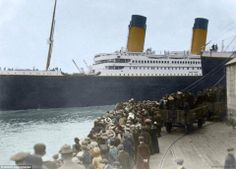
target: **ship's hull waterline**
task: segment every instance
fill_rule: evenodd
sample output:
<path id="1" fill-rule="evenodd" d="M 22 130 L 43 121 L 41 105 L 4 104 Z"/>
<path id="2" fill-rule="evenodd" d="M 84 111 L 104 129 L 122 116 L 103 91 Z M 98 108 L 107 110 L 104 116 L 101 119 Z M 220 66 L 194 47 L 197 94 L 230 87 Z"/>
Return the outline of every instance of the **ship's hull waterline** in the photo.
<path id="1" fill-rule="evenodd" d="M 146 77 L 120 77 L 84 76 L 53 76 L 49 77 L 43 76 L 20 76 L 8 75 L 0 76 L 0 110 L 14 110 L 46 108 L 78 107 L 115 104 L 121 101 L 125 101 L 131 98 L 138 100 L 157 100 L 168 93 L 183 89 L 197 81 L 199 82 L 188 89 L 192 92 L 195 92 L 215 84 L 225 75 L 225 68 L 223 65 L 226 59 L 203 59 L 202 61 L 204 74 L 210 74 L 203 78 L 200 76 L 178 76 Z M 212 70 L 217 66 L 220 67 L 215 70 L 215 72 L 209 73 Z M 225 85 L 225 78 L 222 78 L 221 84 Z"/>

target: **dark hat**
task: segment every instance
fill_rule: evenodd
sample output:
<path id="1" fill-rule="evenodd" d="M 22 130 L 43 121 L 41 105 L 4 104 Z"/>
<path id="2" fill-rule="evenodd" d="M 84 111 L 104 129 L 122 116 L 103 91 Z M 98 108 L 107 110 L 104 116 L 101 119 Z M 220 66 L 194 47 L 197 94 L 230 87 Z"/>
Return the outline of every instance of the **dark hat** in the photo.
<path id="1" fill-rule="evenodd" d="M 231 147 L 226 149 L 228 150 L 226 151 L 231 152 L 235 150 L 233 149 L 235 148 Z"/>
<path id="2" fill-rule="evenodd" d="M 75 137 L 74 139 L 75 141 L 79 141 L 81 140 L 77 137 Z"/>
<path id="3" fill-rule="evenodd" d="M 59 158 L 59 154 L 55 154 L 51 157 L 54 159 L 58 159 Z"/>
<path id="4" fill-rule="evenodd" d="M 178 165 L 183 165 L 184 160 L 182 159 L 177 159 L 175 160 Z"/>
<path id="5" fill-rule="evenodd" d="M 34 148 L 35 152 L 40 153 L 44 153 L 46 150 L 46 145 L 42 143 L 38 143 L 34 145 Z"/>

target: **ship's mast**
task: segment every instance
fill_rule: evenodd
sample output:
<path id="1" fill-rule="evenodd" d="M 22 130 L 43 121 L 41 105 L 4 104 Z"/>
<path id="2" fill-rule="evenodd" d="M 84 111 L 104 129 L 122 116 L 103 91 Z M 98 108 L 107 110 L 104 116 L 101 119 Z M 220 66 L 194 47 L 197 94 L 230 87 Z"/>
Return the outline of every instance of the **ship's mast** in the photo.
<path id="1" fill-rule="evenodd" d="M 83 73 L 82 72 L 76 62 L 72 59 L 72 61 L 75 66 L 79 72 L 79 73 Z"/>
<path id="2" fill-rule="evenodd" d="M 52 20 L 50 33 L 49 42 L 48 57 L 47 56 L 46 71 L 47 71 L 50 65 L 51 57 L 52 53 L 53 43 L 54 39 L 53 39 L 55 24 L 55 16 L 56 10 L 57 0 L 55 0 L 55 2 L 54 7 Z"/>

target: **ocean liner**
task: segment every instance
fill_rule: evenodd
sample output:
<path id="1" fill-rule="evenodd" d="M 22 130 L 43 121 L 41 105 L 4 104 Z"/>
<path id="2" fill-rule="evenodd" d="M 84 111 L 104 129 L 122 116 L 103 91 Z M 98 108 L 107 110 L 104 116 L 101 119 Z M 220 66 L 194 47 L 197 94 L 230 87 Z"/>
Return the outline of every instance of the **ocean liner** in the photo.
<path id="1" fill-rule="evenodd" d="M 0 110 L 16 110 L 46 108 L 55 108 L 74 107 L 104 105 L 110 105 L 133 98 L 136 100 L 156 100 L 168 93 L 179 90 L 186 90 L 195 92 L 204 88 L 220 84 L 225 86 L 225 63 L 233 57 L 232 52 L 218 52 L 215 48 L 208 52 L 204 52 L 206 43 L 208 20 L 204 18 L 196 18 L 193 28 L 192 42 L 191 51 L 175 52 L 165 52 L 161 54 L 156 54 L 151 48 L 144 51 L 144 47 L 146 28 L 146 17 L 138 15 L 132 15 L 131 21 L 129 25 L 129 32 L 127 45 L 127 49 L 122 49 L 113 53 L 105 53 L 95 55 L 93 64 L 91 70 L 88 74 L 67 74 L 58 69 L 50 70 L 49 69 L 53 43 L 53 35 L 55 23 L 56 1 L 55 3 L 50 35 L 50 39 L 47 64 L 46 65 L 46 70 L 41 71 L 37 70 L 7 70 L 9 69 L 0 70 Z"/>

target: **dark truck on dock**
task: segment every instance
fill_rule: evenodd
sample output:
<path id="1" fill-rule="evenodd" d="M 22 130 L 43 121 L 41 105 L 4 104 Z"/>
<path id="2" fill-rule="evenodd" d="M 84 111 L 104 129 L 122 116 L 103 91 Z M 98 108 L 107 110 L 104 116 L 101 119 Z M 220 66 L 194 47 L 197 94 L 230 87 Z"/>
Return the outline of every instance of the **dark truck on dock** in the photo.
<path id="1" fill-rule="evenodd" d="M 208 116 L 208 107 L 207 105 L 203 105 L 198 107 L 192 109 L 184 110 L 170 110 L 164 109 L 159 112 L 161 112 L 161 116 L 163 120 L 164 124 L 165 127 L 167 132 L 170 133 L 172 129 L 172 127 L 182 127 L 185 129 L 185 133 L 187 133 L 187 134 L 191 132 L 193 128 L 193 124 L 196 123 L 200 129 L 205 122 Z"/>
<path id="2" fill-rule="evenodd" d="M 160 111 L 162 120 L 167 132 L 170 133 L 173 127 L 180 127 L 184 128 L 186 134 L 188 134 L 192 132 L 194 124 L 197 124 L 198 128 L 201 128 L 204 123 L 208 120 L 224 120 L 225 115 L 226 111 L 226 102 L 208 102 L 203 104 L 202 104 L 190 109 L 169 109 L 161 109 Z"/>

